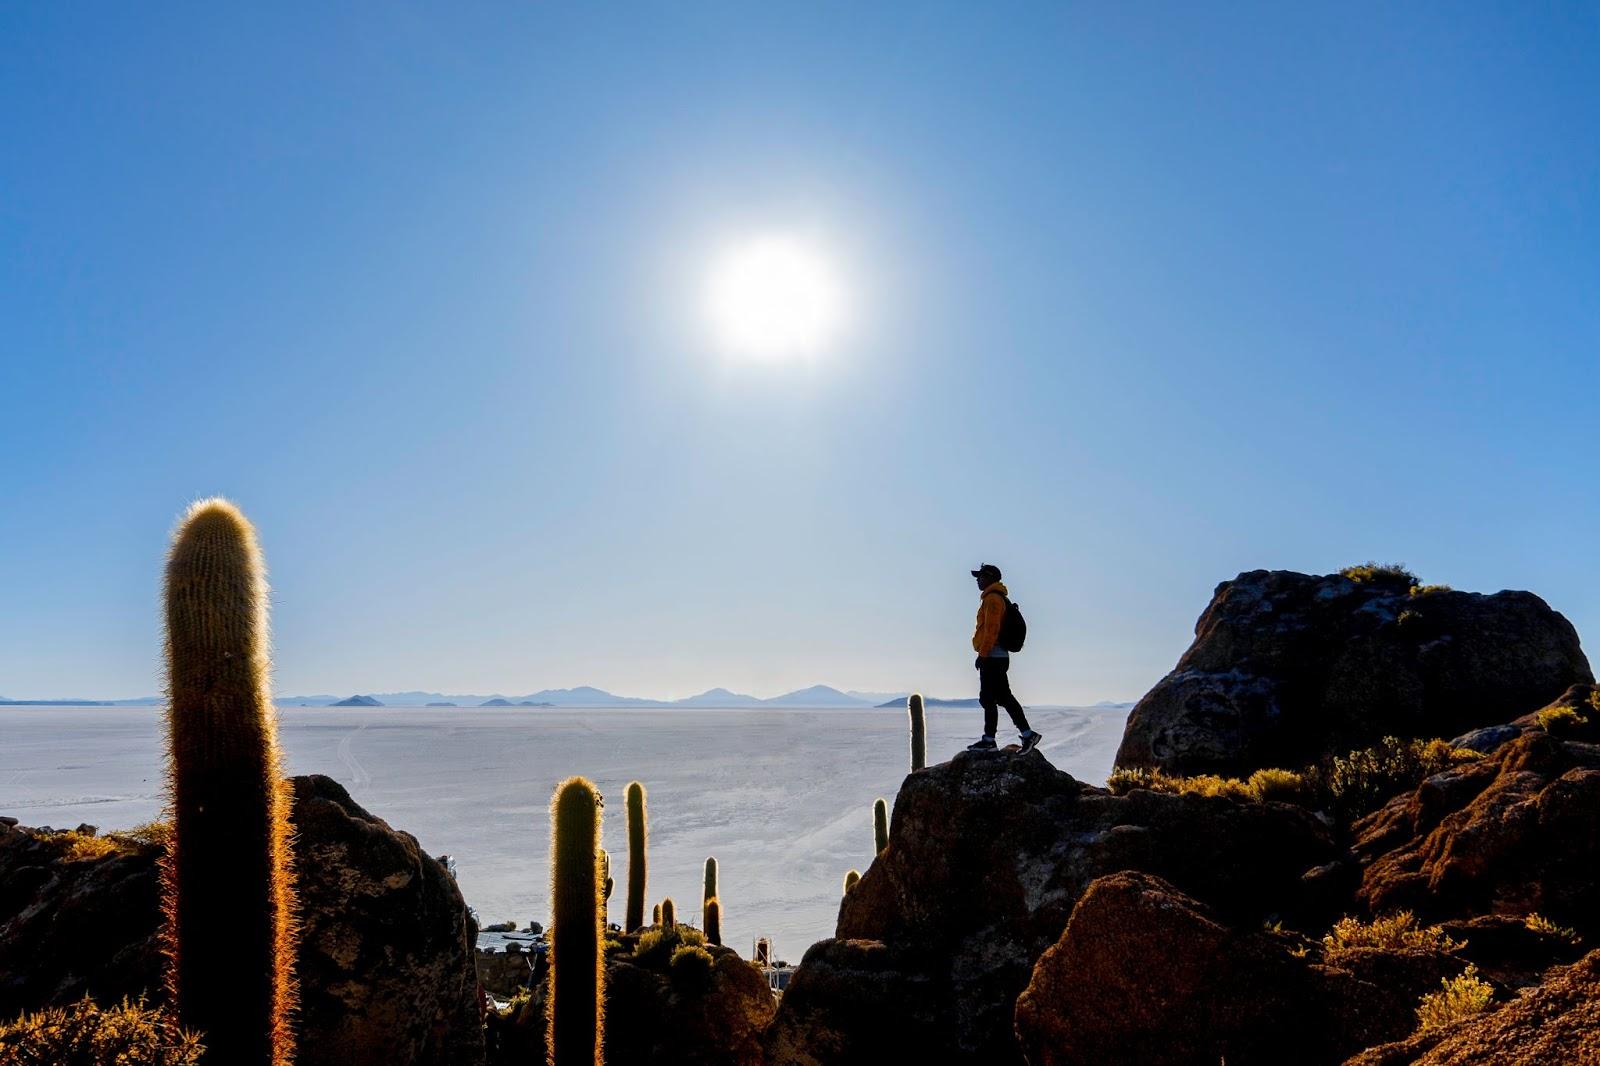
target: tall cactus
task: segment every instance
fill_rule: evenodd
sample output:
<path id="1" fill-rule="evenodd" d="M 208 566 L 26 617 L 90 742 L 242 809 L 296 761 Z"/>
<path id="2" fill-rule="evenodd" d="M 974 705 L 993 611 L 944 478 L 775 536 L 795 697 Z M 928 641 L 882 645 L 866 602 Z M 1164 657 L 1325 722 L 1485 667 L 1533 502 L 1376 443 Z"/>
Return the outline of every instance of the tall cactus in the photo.
<path id="1" fill-rule="evenodd" d="M 162 870 L 170 1000 L 184 1029 L 203 1031 L 208 1063 L 277 1066 L 291 1062 L 294 1049 L 290 1017 L 295 1005 L 295 896 L 288 820 L 289 788 L 281 773 L 269 679 L 268 597 L 264 566 L 254 529 L 234 504 L 211 498 L 191 505 L 176 531 L 167 562 L 164 587 L 169 806 L 175 836 Z"/>
<path id="2" fill-rule="evenodd" d="M 857 870 L 851 869 L 846 873 L 843 883 L 843 894 L 848 895 L 851 890 L 855 888 L 860 879 L 860 875 Z"/>
<path id="3" fill-rule="evenodd" d="M 598 846 L 601 828 L 601 800 L 593 784 L 582 777 L 572 777 L 558 785 L 551 803 L 551 884 L 552 914 L 549 950 L 551 973 L 547 1006 L 549 1062 L 552 1066 L 602 1066 L 603 998 L 604 971 L 603 932 L 600 919 L 602 892 Z"/>
<path id="4" fill-rule="evenodd" d="M 644 904 L 647 886 L 647 852 L 648 834 L 645 789 L 641 782 L 633 781 L 626 788 L 626 814 L 629 848 L 628 891 L 625 914 L 624 930 L 630 933 L 643 926 Z"/>
<path id="5" fill-rule="evenodd" d="M 665 897 L 660 905 L 659 923 L 663 931 L 670 931 L 676 928 L 675 911 L 675 905 L 671 897 Z"/>
<path id="6" fill-rule="evenodd" d="M 874 802 L 873 812 L 875 845 L 875 854 L 882 854 L 889 845 L 889 825 L 887 803 L 882 797 Z"/>
<path id="7" fill-rule="evenodd" d="M 722 910 L 720 900 L 714 896 L 705 902 L 704 931 L 707 940 L 714 945 L 721 946 L 722 942 L 721 925 Z"/>
<path id="8" fill-rule="evenodd" d="M 924 702 L 923 697 L 918 693 L 912 693 L 908 700 L 908 709 L 910 725 L 911 770 L 914 772 L 926 768 L 926 740 Z"/>
<path id="9" fill-rule="evenodd" d="M 703 879 L 703 895 L 702 900 L 703 904 L 719 895 L 718 888 L 718 864 L 715 857 L 708 857 L 705 861 Z"/>

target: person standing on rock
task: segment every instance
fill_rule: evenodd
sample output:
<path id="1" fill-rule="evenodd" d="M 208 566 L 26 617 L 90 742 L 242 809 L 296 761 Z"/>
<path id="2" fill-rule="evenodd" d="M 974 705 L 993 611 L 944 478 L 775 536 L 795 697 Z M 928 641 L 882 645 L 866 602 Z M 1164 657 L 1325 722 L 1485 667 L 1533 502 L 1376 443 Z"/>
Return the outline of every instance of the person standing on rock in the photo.
<path id="1" fill-rule="evenodd" d="M 1020 752 L 1025 753 L 1035 748 L 1043 737 L 1030 728 L 1022 705 L 1011 691 L 1008 675 L 1011 651 L 1020 651 L 1025 635 L 1025 627 L 1020 612 L 1009 599 L 1007 587 L 1001 583 L 1001 571 L 996 565 L 986 563 L 971 572 L 980 590 L 980 602 L 972 644 L 977 656 L 975 663 L 980 683 L 979 700 L 984 712 L 984 734 L 978 741 L 968 746 L 968 751 L 990 751 L 996 749 L 995 735 L 998 721 L 998 707 L 1004 706 L 1020 734 Z"/>

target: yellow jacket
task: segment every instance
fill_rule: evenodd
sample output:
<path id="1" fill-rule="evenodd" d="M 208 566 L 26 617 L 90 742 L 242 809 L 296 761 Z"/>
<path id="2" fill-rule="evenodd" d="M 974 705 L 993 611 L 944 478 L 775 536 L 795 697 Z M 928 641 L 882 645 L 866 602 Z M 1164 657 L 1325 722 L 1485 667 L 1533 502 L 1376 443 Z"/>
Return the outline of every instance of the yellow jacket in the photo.
<path id="1" fill-rule="evenodd" d="M 973 648 L 979 656 L 987 656 L 996 644 L 1006 607 L 1007 588 L 1002 582 L 996 582 L 982 591 L 972 643 Z"/>

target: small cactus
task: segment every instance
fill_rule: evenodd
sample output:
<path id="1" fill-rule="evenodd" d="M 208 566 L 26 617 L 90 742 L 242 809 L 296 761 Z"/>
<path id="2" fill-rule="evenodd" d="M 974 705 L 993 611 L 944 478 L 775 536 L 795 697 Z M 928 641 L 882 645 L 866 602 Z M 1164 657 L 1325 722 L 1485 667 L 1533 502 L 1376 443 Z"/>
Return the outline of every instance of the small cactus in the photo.
<path id="1" fill-rule="evenodd" d="M 600 849 L 602 892 L 602 925 L 606 924 L 608 917 L 609 900 L 613 892 L 614 884 L 610 869 L 610 858 L 608 850 Z"/>
<path id="2" fill-rule="evenodd" d="M 552 1066 L 602 1066 L 604 959 L 601 913 L 602 888 L 598 845 L 601 827 L 601 799 L 591 781 L 575 776 L 558 785 L 551 803 L 551 895 L 553 911 L 549 941 L 550 975 L 547 1007 L 549 1062 Z"/>
<path id="3" fill-rule="evenodd" d="M 661 926 L 662 910 L 661 906 L 658 902 L 653 909 L 653 917 L 652 924 L 657 927 Z"/>
<path id="4" fill-rule="evenodd" d="M 914 772 L 926 768 L 926 740 L 924 702 L 923 697 L 918 693 L 912 693 L 908 700 L 908 709 L 910 724 L 911 769 Z"/>
<path id="5" fill-rule="evenodd" d="M 705 902 L 704 931 L 707 940 L 714 945 L 721 946 L 722 942 L 721 927 L 722 908 L 718 897 L 713 897 Z"/>
<path id="6" fill-rule="evenodd" d="M 659 906 L 660 916 L 660 924 L 663 931 L 672 931 L 676 928 L 675 911 L 675 905 L 671 897 L 666 897 Z"/>
<path id="7" fill-rule="evenodd" d="M 844 877 L 843 886 L 843 894 L 848 895 L 856 886 L 860 879 L 860 873 L 854 869 L 850 869 Z"/>
<path id="8" fill-rule="evenodd" d="M 712 899 L 718 897 L 718 864 L 715 857 L 709 857 L 705 860 L 703 882 L 703 903 Z"/>
<path id="9" fill-rule="evenodd" d="M 645 789 L 641 782 L 633 781 L 626 788 L 626 813 L 629 847 L 628 891 L 623 929 L 628 932 L 636 931 L 643 925 L 644 903 L 647 886 L 647 840 L 648 836 Z"/>
<path id="10" fill-rule="evenodd" d="M 889 825 L 887 803 L 882 797 L 874 802 L 873 813 L 875 844 L 875 854 L 881 855 L 887 848 L 889 843 Z"/>
<path id="11" fill-rule="evenodd" d="M 183 1029 L 203 1032 L 208 1062 L 265 1066 L 288 1064 L 294 1053 L 290 1016 L 294 1008 L 295 902 L 290 842 L 288 785 L 281 773 L 269 679 L 268 604 L 264 566 L 254 529 L 238 508 L 223 499 L 194 503 L 178 527 L 167 560 L 164 589 L 169 800 L 173 838 L 162 867 L 169 998 Z"/>

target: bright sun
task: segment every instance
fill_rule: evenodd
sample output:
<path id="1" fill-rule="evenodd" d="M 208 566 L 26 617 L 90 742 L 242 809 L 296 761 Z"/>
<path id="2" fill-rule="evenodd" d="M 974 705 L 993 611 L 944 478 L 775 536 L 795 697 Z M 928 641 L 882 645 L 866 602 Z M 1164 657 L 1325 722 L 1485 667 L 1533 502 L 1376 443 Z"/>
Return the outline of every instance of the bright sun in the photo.
<path id="1" fill-rule="evenodd" d="M 732 354 L 754 358 L 773 359 L 816 354 L 833 338 L 841 322 L 843 298 L 834 272 L 825 257 L 805 241 L 783 236 L 764 236 L 725 249 L 712 268 L 707 293 L 709 316 L 720 343 Z"/>

